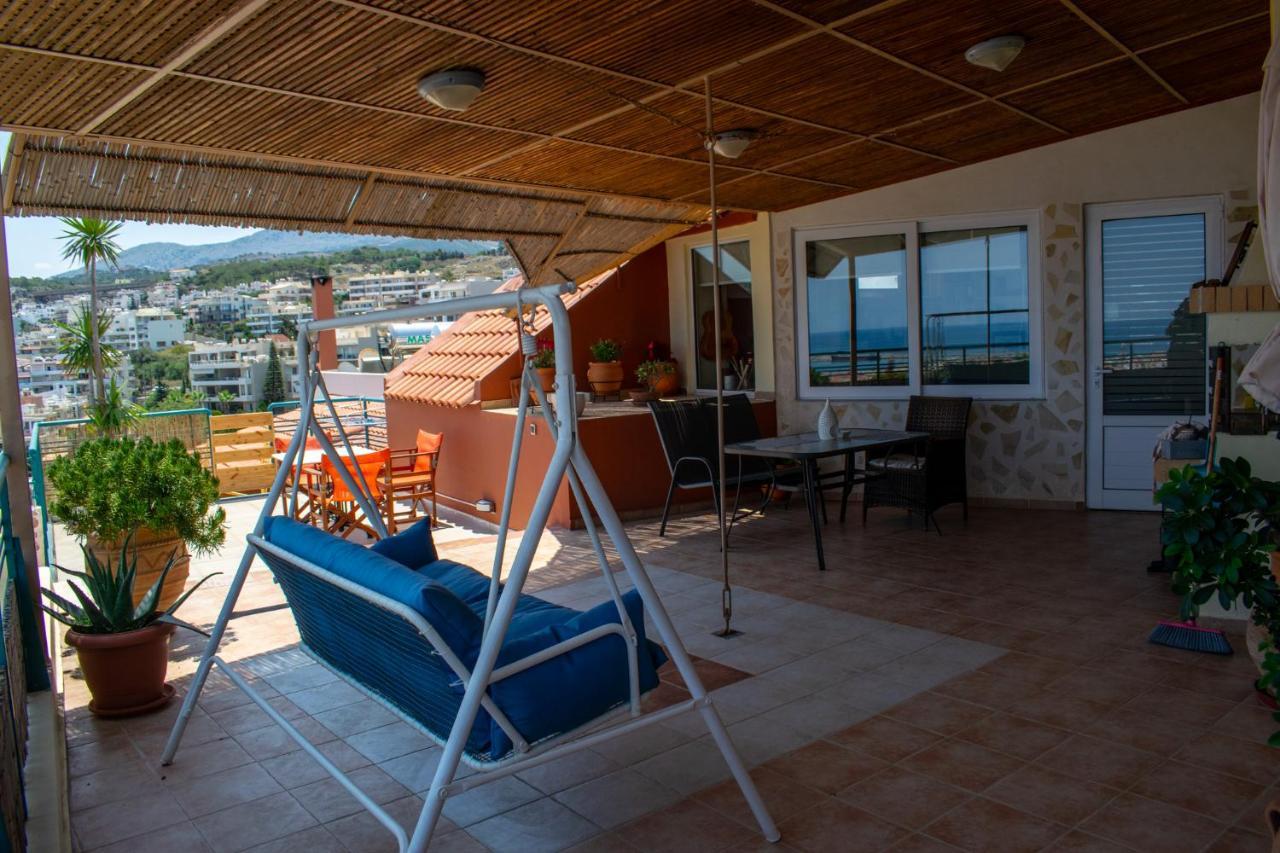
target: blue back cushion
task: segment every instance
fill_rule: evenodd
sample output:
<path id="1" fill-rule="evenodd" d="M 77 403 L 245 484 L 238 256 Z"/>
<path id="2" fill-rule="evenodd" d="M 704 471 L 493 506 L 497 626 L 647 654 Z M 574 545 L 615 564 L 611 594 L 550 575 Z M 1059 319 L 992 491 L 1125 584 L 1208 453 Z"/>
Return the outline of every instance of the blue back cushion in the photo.
<path id="1" fill-rule="evenodd" d="M 336 575 L 407 606 L 424 617 L 439 633 L 452 650 L 465 661 L 473 660 L 479 648 L 483 626 L 481 618 L 447 587 L 424 574 L 410 570 L 400 563 L 372 549 L 358 545 L 285 517 L 273 516 L 266 521 L 263 537 L 269 542 Z"/>
<path id="2" fill-rule="evenodd" d="M 393 560 L 410 569 L 418 569 L 425 565 L 437 561 L 438 555 L 434 544 L 430 518 L 424 518 L 405 530 L 374 543 L 369 549 Z"/>

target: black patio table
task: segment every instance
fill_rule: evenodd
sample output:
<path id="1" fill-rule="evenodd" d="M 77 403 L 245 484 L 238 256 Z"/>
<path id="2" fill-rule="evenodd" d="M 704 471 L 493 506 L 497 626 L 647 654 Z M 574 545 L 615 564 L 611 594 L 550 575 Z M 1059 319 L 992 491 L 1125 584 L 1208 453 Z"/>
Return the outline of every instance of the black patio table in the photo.
<path id="1" fill-rule="evenodd" d="M 875 429 L 847 428 L 839 430 L 834 439 L 822 439 L 814 432 L 745 441 L 726 445 L 725 453 L 742 456 L 753 456 L 794 461 L 802 468 L 806 501 L 813 527 L 819 570 L 826 570 L 821 529 L 826 508 L 820 503 L 820 478 L 818 463 L 820 459 L 838 456 L 846 457 L 842 484 L 841 523 L 845 521 L 849 494 L 854 486 L 877 475 L 854 467 L 854 454 L 872 450 L 885 450 L 889 452 L 902 445 L 913 445 L 928 438 L 928 433 Z"/>

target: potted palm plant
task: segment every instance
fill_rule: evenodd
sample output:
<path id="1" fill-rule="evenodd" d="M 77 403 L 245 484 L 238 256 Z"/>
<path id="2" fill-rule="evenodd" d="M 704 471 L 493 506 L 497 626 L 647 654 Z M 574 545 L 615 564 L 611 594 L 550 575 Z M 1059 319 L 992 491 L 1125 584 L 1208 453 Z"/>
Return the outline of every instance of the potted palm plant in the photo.
<path id="1" fill-rule="evenodd" d="M 621 361 L 622 350 L 620 344 L 612 339 L 602 338 L 590 346 L 591 359 L 588 364 L 587 381 L 594 393 L 601 396 L 616 393 L 620 390 L 624 377 L 623 367 Z"/>
<path id="2" fill-rule="evenodd" d="M 69 373 L 88 373 L 92 378 L 93 395 L 88 410 L 90 425 L 93 432 L 106 435 L 117 435 L 137 420 L 139 410 L 126 398 L 113 377 L 108 385 L 103 384 L 99 371 L 115 370 L 126 357 L 118 348 L 100 341 L 111 325 L 111 316 L 105 312 L 95 315 L 82 308 L 69 323 L 54 323 L 60 332 L 58 347 L 59 358 L 64 370 Z"/>
<path id="3" fill-rule="evenodd" d="M 120 250 L 116 240 L 122 228 L 122 223 L 87 217 L 65 217 L 60 220 L 65 229 L 59 238 L 63 241 L 63 259 L 83 264 L 89 284 L 90 302 L 87 318 L 92 317 L 99 322 L 85 322 L 89 332 L 89 352 L 94 401 L 100 403 L 106 399 L 106 367 L 101 343 L 102 331 L 96 277 L 98 263 L 116 264 Z"/>
<path id="4" fill-rule="evenodd" d="M 138 577 L 136 552 L 130 557 L 127 540 L 113 571 L 86 547 L 82 547 L 86 571 L 80 572 L 60 567 L 60 571 L 80 581 L 67 583 L 76 602 L 47 589 L 42 591 L 49 603 L 40 605 L 51 617 L 69 628 L 65 640 L 76 650 L 81 671 L 93 698 L 89 705 L 91 712 L 104 717 L 132 716 L 161 708 L 174 696 L 174 688 L 166 682 L 169 641 L 176 625 L 160 621 L 161 617 L 173 614 L 210 575 L 202 579 L 166 609 L 158 605 L 166 577 L 175 565 L 172 555 L 155 581 L 138 596 L 134 587 Z"/>
<path id="5" fill-rule="evenodd" d="M 115 565 L 130 535 L 139 566 L 139 590 L 135 591 L 135 604 L 140 603 L 143 591 L 168 567 L 158 603 L 160 610 L 169 607 L 181 594 L 189 573 L 189 549 L 201 554 L 217 549 L 225 539 L 225 511 L 217 506 L 218 480 L 176 438 L 162 443 L 148 439 L 100 437 L 83 442 L 72 454 L 53 460 L 46 474 L 55 494 L 49 505 L 51 515 L 66 526 L 104 566 Z"/>

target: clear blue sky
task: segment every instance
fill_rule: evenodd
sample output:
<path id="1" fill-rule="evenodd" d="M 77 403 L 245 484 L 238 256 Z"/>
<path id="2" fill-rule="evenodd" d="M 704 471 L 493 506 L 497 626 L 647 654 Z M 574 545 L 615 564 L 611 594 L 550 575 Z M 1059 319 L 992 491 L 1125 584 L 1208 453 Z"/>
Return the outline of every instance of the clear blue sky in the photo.
<path id="1" fill-rule="evenodd" d="M 60 236 L 63 228 L 56 218 L 37 217 L 5 217 L 5 223 L 10 274 L 16 276 L 50 276 L 78 266 L 62 261 Z M 251 232 L 256 229 L 168 224 L 153 224 L 126 221 L 118 239 L 121 249 L 151 242 L 173 242 L 188 245 L 196 245 L 227 241 Z M 10 134 L 0 132 L 0 152 L 7 152 Z"/>

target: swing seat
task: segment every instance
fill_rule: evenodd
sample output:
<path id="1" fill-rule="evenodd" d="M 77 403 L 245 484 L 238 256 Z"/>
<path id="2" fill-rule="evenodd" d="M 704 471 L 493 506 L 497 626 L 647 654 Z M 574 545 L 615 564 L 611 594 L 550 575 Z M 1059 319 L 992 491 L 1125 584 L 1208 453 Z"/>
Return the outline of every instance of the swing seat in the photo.
<path id="1" fill-rule="evenodd" d="M 262 537 L 250 536 L 250 542 L 274 573 L 292 610 L 304 647 L 315 657 L 414 724 L 440 744 L 447 740 L 482 643 L 490 579 L 470 567 L 436 556 L 428 518 L 367 548 L 283 516 L 267 518 Z M 643 604 L 633 589 L 622 600 L 638 642 L 631 647 L 612 599 L 583 613 L 522 593 L 502 644 L 485 703 L 466 740 L 463 757 L 468 764 L 481 768 L 509 762 L 570 735 L 632 700 L 632 671 L 641 694 L 658 685 L 657 669 L 667 660 L 661 647 L 645 638 Z"/>

